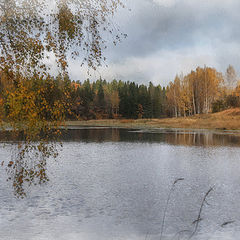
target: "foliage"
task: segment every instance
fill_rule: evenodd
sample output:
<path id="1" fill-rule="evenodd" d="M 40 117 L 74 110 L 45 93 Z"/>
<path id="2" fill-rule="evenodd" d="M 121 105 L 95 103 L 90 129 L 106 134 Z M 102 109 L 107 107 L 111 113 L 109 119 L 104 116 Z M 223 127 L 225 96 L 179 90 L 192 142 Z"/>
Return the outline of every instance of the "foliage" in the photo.
<path id="1" fill-rule="evenodd" d="M 225 99 L 219 99 L 215 101 L 212 103 L 212 112 L 214 113 L 222 111 L 226 109 L 226 104 L 224 100 Z"/>
<path id="2" fill-rule="evenodd" d="M 18 75 L 13 86 L 2 95 L 3 108 L 2 117 L 5 122 L 12 127 L 14 138 L 17 142 L 17 147 L 13 153 L 11 162 L 7 164 L 7 171 L 9 174 L 9 179 L 13 180 L 13 185 L 16 196 L 24 196 L 24 182 L 28 182 L 30 185 L 34 182 L 42 183 L 47 181 L 46 170 L 46 159 L 50 157 L 56 157 L 58 153 L 55 142 L 58 138 L 60 134 L 60 126 L 65 118 L 66 112 L 69 106 L 68 99 L 68 94 L 64 86 L 64 80 L 61 80 L 62 84 L 59 86 L 57 81 L 50 77 L 45 78 L 38 78 L 37 74 L 33 79 L 25 78 L 20 75 Z"/>
<path id="3" fill-rule="evenodd" d="M 231 65 L 229 65 L 226 71 L 225 78 L 225 85 L 231 90 L 232 90 L 236 87 L 237 83 L 237 75 L 233 66 Z"/>
<path id="4" fill-rule="evenodd" d="M 165 116 L 163 104 L 164 106 L 166 99 L 165 88 L 161 88 L 159 85 L 155 86 L 151 83 L 148 87 L 136 84 L 133 82 L 125 82 L 113 80 L 112 82 L 107 82 L 104 80 L 100 79 L 95 82 L 90 83 L 89 79 L 82 83 L 78 82 L 72 82 L 72 110 L 72 115 L 71 119 L 118 118 L 122 117 L 127 118 L 154 118 Z"/>
<path id="5" fill-rule="evenodd" d="M 0 114 L 3 126 L 7 124 L 12 130 L 18 142 L 17 153 L 13 154 L 11 164 L 7 164 L 16 194 L 24 196 L 24 180 L 31 182 L 38 177 L 40 183 L 47 179 L 45 172 L 46 159 L 57 154 L 54 142 L 60 134 L 59 128 L 64 122 L 66 116 L 70 117 L 73 112 L 72 101 L 72 89 L 68 75 L 68 62 L 70 58 L 79 58 L 90 68 L 95 69 L 105 61 L 103 51 L 106 47 L 105 33 L 112 35 L 114 45 L 126 36 L 121 33 L 112 20 L 117 9 L 124 6 L 121 0 L 4 0 L 0 0 L 0 91 L 1 110 Z M 48 64 L 49 58 L 56 62 L 57 70 L 53 72 Z M 58 78 L 53 78 L 53 74 L 59 72 Z M 88 104 L 88 98 L 92 96 L 88 96 L 83 100 Z M 36 157 L 41 155 L 41 158 Z"/>
<path id="6" fill-rule="evenodd" d="M 125 37 L 113 23 L 112 18 L 119 6 L 124 7 L 121 0 L 46 0 L 0 0 L 0 56 L 1 54 L 0 68 L 4 69 L 8 65 L 14 72 L 17 70 L 29 74 L 35 73 L 42 74 L 49 74 L 50 68 L 43 59 L 51 57 L 56 60 L 60 71 L 66 72 L 68 64 L 68 56 L 77 57 L 81 57 L 83 62 L 87 63 L 90 68 L 95 68 L 100 65 L 104 59 L 103 51 L 106 47 L 106 41 L 103 37 L 103 32 L 107 32 L 113 36 L 113 43 L 116 44 L 123 37 Z"/>
<path id="7" fill-rule="evenodd" d="M 216 69 L 207 67 L 202 68 L 198 67 L 195 71 L 191 71 L 191 73 L 185 76 L 176 76 L 176 77 L 173 83 L 170 83 L 167 94 L 168 104 L 170 111 L 170 115 L 181 116 L 192 115 L 204 113 L 210 113 L 212 104 L 220 96 L 221 88 L 221 84 L 223 81 L 223 77 L 221 73 L 216 71 Z"/>

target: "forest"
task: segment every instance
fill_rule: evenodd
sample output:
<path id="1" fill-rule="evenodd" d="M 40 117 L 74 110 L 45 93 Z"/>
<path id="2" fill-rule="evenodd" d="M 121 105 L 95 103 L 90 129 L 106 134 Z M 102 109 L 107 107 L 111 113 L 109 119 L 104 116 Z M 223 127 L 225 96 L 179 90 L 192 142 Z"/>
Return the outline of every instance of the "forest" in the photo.
<path id="1" fill-rule="evenodd" d="M 83 82 L 70 80 L 69 75 L 42 78 L 37 75 L 33 75 L 31 79 L 12 73 L 8 69 L 2 70 L 0 75 L 1 101 L 1 107 L 3 120 L 15 122 L 23 120 L 27 118 L 38 119 L 43 119 L 48 121 L 71 120 L 104 119 L 112 119 L 125 118 L 132 119 L 173 117 L 190 116 L 198 114 L 216 112 L 224 110 L 228 108 L 240 106 L 240 87 L 237 76 L 233 66 L 229 66 L 224 74 L 219 72 L 215 69 L 210 67 L 198 68 L 186 75 L 177 75 L 174 80 L 165 87 L 159 85 L 155 86 L 151 81 L 148 85 L 138 84 L 132 81 L 124 82 L 120 80 L 112 80 L 111 82 L 101 79 L 94 81 L 88 79 Z"/>

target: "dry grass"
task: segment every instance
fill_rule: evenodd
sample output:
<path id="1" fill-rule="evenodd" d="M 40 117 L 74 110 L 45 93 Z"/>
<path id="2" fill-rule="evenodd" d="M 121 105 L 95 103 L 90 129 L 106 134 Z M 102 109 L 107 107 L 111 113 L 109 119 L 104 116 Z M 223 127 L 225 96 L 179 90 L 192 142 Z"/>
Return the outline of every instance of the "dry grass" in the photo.
<path id="1" fill-rule="evenodd" d="M 77 121 L 67 121 L 66 124 L 68 126 L 100 126 L 121 127 L 130 128 L 134 127 L 139 128 L 177 128 L 200 129 L 213 129 L 240 130 L 240 108 L 235 108 L 233 109 L 229 109 L 218 113 L 210 114 L 203 114 L 190 117 L 173 118 L 153 119 L 139 119 L 135 120 L 131 119 L 109 120 L 103 119 L 105 120 L 99 120 Z"/>

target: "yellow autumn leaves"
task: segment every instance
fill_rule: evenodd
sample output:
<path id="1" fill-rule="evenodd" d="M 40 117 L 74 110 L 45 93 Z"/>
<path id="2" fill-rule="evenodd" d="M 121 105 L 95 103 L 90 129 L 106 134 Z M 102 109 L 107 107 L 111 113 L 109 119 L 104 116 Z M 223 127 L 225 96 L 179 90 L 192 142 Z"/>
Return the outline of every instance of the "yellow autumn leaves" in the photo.
<path id="1" fill-rule="evenodd" d="M 32 79 L 21 79 L 21 81 L 17 82 L 16 86 L 12 87 L 11 90 L 7 90 L 5 95 L 5 99 L 1 99 L 4 103 L 4 110 L 3 117 L 6 122 L 16 131 L 23 131 L 26 136 L 29 140 L 39 140 L 40 132 L 53 129 L 57 129 L 64 121 L 65 109 L 67 109 L 66 97 L 64 93 L 52 78 L 49 77 L 45 79 L 41 78 L 37 78 L 36 76 Z"/>
<path id="2" fill-rule="evenodd" d="M 175 81 L 170 83 L 167 89 L 167 99 L 168 105 L 172 115 L 176 117 L 181 116 L 193 115 L 203 113 L 209 113 L 212 107 L 212 103 L 220 96 L 220 92 L 222 92 L 223 76 L 220 72 L 213 68 L 207 67 L 202 68 L 198 67 L 195 71 L 193 71 L 185 76 L 176 76 Z"/>
<path id="3" fill-rule="evenodd" d="M 2 126 L 6 126 L 10 127 L 13 138 L 17 142 L 12 152 L 11 161 L 6 164 L 6 170 L 8 174 L 8 180 L 12 181 L 15 196 L 22 197 L 26 195 L 25 189 L 27 185 L 42 183 L 48 181 L 46 170 L 47 159 L 52 158 L 56 158 L 58 154 L 57 143 L 58 138 L 61 134 L 60 125 L 64 124 L 65 114 L 70 106 L 68 99 L 69 95 L 66 89 L 67 84 L 61 79 L 55 79 L 51 77 L 42 77 L 35 75 L 31 78 L 25 78 L 20 74 L 10 74 L 11 81 L 7 78 L 6 73 L 0 72 L 0 76 L 1 92 L 0 96 L 1 104 L 0 112 L 1 114 Z M 3 84 L 5 80 L 10 84 Z"/>

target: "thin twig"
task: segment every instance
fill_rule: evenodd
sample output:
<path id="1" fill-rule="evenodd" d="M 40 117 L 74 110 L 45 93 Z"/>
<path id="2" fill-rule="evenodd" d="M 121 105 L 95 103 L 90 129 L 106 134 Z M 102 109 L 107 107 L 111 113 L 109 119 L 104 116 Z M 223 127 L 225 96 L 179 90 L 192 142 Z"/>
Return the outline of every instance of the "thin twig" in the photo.
<path id="1" fill-rule="evenodd" d="M 184 178 L 180 178 L 176 179 L 172 185 L 172 186 L 169 192 L 166 204 L 164 211 L 162 222 L 161 228 L 160 239 L 161 240 L 162 238 L 162 236 L 164 228 L 165 221 L 166 215 L 167 210 L 171 196 L 171 195 L 174 190 L 175 185 L 180 181 L 184 180 Z"/>
<path id="2" fill-rule="evenodd" d="M 204 204 L 206 201 L 206 199 L 211 192 L 213 191 L 213 187 L 212 187 L 205 193 L 207 194 L 205 194 L 200 207 L 197 219 L 193 222 L 195 225 L 194 231 L 192 233 L 189 238 L 190 239 L 194 236 L 197 231 L 199 224 L 200 221 L 202 220 L 201 215 L 203 208 Z"/>
<path id="3" fill-rule="evenodd" d="M 223 223 L 222 225 L 221 223 L 221 227 L 225 227 L 227 225 L 234 223 L 236 221 L 231 220 L 233 221 L 228 221 Z"/>

